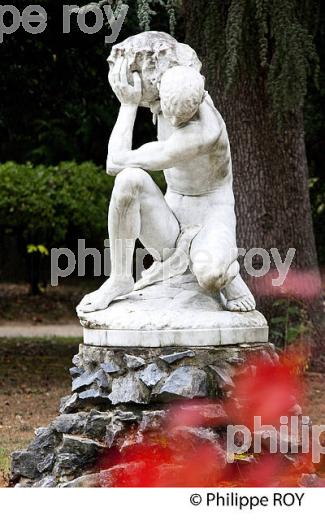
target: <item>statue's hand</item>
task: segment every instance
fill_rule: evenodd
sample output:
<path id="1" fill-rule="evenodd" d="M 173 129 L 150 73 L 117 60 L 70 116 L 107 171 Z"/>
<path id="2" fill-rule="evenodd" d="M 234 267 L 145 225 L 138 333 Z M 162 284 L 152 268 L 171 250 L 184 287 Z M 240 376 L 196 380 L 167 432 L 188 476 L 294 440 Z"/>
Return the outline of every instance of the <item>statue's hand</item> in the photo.
<path id="1" fill-rule="evenodd" d="M 109 74 L 109 81 L 114 92 L 117 97 L 122 105 L 134 105 L 138 106 L 141 100 L 142 96 L 142 84 L 140 75 L 136 72 L 133 73 L 133 86 L 128 81 L 128 64 L 127 59 L 120 57 L 116 62 Z"/>

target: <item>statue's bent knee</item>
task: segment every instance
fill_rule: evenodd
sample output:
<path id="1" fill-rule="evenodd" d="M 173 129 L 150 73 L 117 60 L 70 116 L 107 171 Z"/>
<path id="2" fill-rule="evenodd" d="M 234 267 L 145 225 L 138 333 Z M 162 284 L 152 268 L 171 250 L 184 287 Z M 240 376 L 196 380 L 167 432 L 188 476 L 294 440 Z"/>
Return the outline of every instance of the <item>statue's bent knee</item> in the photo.
<path id="1" fill-rule="evenodd" d="M 139 168 L 126 168 L 121 172 L 117 175 L 113 192 L 113 196 L 115 203 L 121 206 L 128 206 L 130 202 L 138 197 L 143 189 L 145 180 L 148 175 L 145 171 Z"/>

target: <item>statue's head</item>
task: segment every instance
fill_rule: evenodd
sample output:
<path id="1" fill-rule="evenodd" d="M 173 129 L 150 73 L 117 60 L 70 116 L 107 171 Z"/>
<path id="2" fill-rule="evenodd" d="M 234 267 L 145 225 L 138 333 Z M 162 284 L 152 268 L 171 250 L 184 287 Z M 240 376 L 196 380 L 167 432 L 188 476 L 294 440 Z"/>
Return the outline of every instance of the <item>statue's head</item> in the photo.
<path id="1" fill-rule="evenodd" d="M 147 31 L 131 37 L 113 47 L 108 60 L 110 67 L 114 66 L 115 62 L 119 57 L 123 57 L 127 58 L 129 66 L 129 80 L 132 84 L 132 73 L 137 72 L 140 74 L 142 81 L 143 94 L 141 106 L 153 106 L 159 99 L 159 92 L 158 88 L 163 74 L 172 67 L 180 66 L 193 67 L 196 71 L 200 71 L 202 65 L 197 55 L 193 49 L 186 44 L 178 43 L 176 39 L 166 33 L 153 31 Z"/>
<path id="2" fill-rule="evenodd" d="M 205 79 L 198 71 L 191 67 L 182 66 L 178 66 L 168 70 L 163 74 L 159 88 L 161 108 L 164 116 L 174 126 L 179 126 L 186 123 L 194 117 L 198 110 L 204 98 L 205 92 Z"/>

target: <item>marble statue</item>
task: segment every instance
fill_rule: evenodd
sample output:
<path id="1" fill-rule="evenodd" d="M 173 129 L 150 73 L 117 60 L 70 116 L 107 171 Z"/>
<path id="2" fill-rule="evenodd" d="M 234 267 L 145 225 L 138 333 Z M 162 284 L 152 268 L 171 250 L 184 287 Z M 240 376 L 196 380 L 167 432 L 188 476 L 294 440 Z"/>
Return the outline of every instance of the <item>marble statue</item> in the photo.
<path id="1" fill-rule="evenodd" d="M 191 271 L 203 292 L 211 296 L 221 294 L 224 308 L 234 313 L 255 311 L 255 300 L 240 274 L 237 260 L 235 207 L 230 146 L 225 123 L 205 88 L 205 78 L 200 74 L 201 64 L 194 50 L 164 33 L 146 32 L 130 38 L 114 47 L 108 61 L 110 65 L 109 82 L 120 103 L 120 111 L 108 144 L 107 174 L 117 176 L 109 210 L 109 231 L 112 267 L 111 276 L 98 290 L 84 297 L 78 307 L 78 313 L 83 316 L 108 308 L 113 301 L 157 283 Z M 139 105 L 150 108 L 158 129 L 158 140 L 144 145 L 137 149 L 132 149 L 134 125 Z M 135 285 L 132 274 L 132 258 L 137 238 L 154 257 L 154 264 Z M 163 171 L 167 182 L 167 194 L 163 195 L 149 174 L 153 171 Z"/>
<path id="2" fill-rule="evenodd" d="M 142 461 L 121 464 L 117 456 L 126 446 L 146 449 L 147 440 L 154 447 L 154 433 L 163 431 L 170 453 L 174 453 L 182 473 L 177 483 L 173 464 L 158 466 L 151 471 L 156 486 L 160 474 L 172 479 L 172 485 L 184 485 L 179 446 L 189 434 L 195 450 L 202 442 L 217 454 L 218 472 L 226 465 L 222 438 L 232 417 L 223 412 L 223 399 L 235 398 L 236 373 L 255 374 L 258 363 L 275 368 L 279 362 L 274 346 L 268 343 L 268 327 L 264 316 L 255 309 L 255 300 L 239 273 L 230 146 L 225 123 L 206 90 L 200 62 L 192 49 L 164 33 L 147 32 L 130 38 L 114 47 L 109 58 L 110 69 L 109 80 L 121 106 L 108 146 L 107 173 L 116 177 L 109 210 L 109 232 L 111 248 L 111 276 L 98 290 L 84 297 L 77 309 L 83 329 L 83 342 L 73 360 L 71 394 L 61 399 L 60 414 L 48 428 L 39 428 L 34 439 L 27 449 L 13 452 L 11 481 L 20 487 L 119 487 L 119 482 L 137 484 L 137 475 L 143 475 Z M 132 144 L 135 121 L 139 105 L 150 108 L 158 128 L 158 140 L 134 150 Z M 138 238 L 155 259 L 152 267 L 135 283 L 132 274 L 134 247 Z M 175 410 L 193 414 L 200 422 L 190 427 L 179 422 L 175 428 L 164 430 L 169 417 L 175 418 Z M 168 188 L 164 197 L 149 172 L 163 170 Z M 188 456 L 184 449 L 184 469 L 188 469 Z"/>

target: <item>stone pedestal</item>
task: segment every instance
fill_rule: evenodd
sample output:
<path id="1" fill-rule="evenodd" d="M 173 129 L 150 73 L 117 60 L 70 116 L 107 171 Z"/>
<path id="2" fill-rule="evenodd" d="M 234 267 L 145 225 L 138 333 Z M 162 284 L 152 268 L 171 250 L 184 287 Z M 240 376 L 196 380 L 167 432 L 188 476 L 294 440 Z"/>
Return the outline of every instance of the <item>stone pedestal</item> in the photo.
<path id="1" fill-rule="evenodd" d="M 171 475 L 175 475 L 175 457 L 182 468 L 181 445 L 189 443 L 194 451 L 197 444 L 205 443 L 215 451 L 218 464 L 225 465 L 225 428 L 231 421 L 227 407 L 223 405 L 226 398 L 229 405 L 237 376 L 244 370 L 253 370 L 256 363 L 278 364 L 278 357 L 273 346 L 266 344 L 246 344 L 218 347 L 183 348 L 179 347 L 151 348 L 114 348 L 80 345 L 79 354 L 73 358 L 71 395 L 62 399 L 59 416 L 47 427 L 37 430 L 35 439 L 26 450 L 15 452 L 12 457 L 12 480 L 16 485 L 26 487 L 106 487 L 118 485 L 143 485 L 142 459 L 130 457 L 130 452 L 145 450 L 150 446 L 150 454 L 163 447 L 176 452 L 172 458 L 173 464 L 159 464 L 159 473 L 157 477 L 159 485 L 172 485 Z M 179 423 L 174 424 L 171 418 L 175 412 L 178 418 L 184 413 L 196 416 L 196 426 Z"/>
<path id="2" fill-rule="evenodd" d="M 105 310 L 87 314 L 79 313 L 79 317 L 84 330 L 84 343 L 92 346 L 118 347 L 122 345 L 126 347 L 169 347 L 175 345 L 185 347 L 200 347 L 224 345 L 234 345 L 244 343 L 266 343 L 268 339 L 268 325 L 263 315 L 259 311 L 245 312 L 228 312 L 225 308 L 226 303 L 221 293 L 215 297 L 204 292 L 192 274 L 186 273 L 141 289 L 115 301 Z"/>
<path id="3" fill-rule="evenodd" d="M 247 396 L 238 399 L 236 382 L 244 376 L 248 382 L 256 373 L 257 367 L 276 367 L 279 362 L 274 346 L 268 343 L 268 329 L 265 319 L 259 312 L 233 313 L 224 310 L 224 302 L 203 293 L 191 275 L 184 275 L 133 293 L 112 303 L 107 310 L 79 316 L 84 329 L 84 341 L 73 361 L 71 394 L 61 400 L 60 414 L 48 427 L 37 430 L 35 439 L 26 450 L 12 453 L 12 482 L 21 487 L 110 487 L 133 486 L 220 486 L 220 479 L 246 486 L 244 468 L 239 468 L 237 481 L 233 474 L 234 466 L 256 464 L 258 460 L 250 451 L 240 457 L 230 469 L 227 460 L 226 432 L 228 424 L 242 424 L 242 414 Z M 281 466 L 297 464 L 298 454 L 292 460 L 281 455 Z M 301 411 L 292 397 L 291 413 L 300 415 Z"/>

